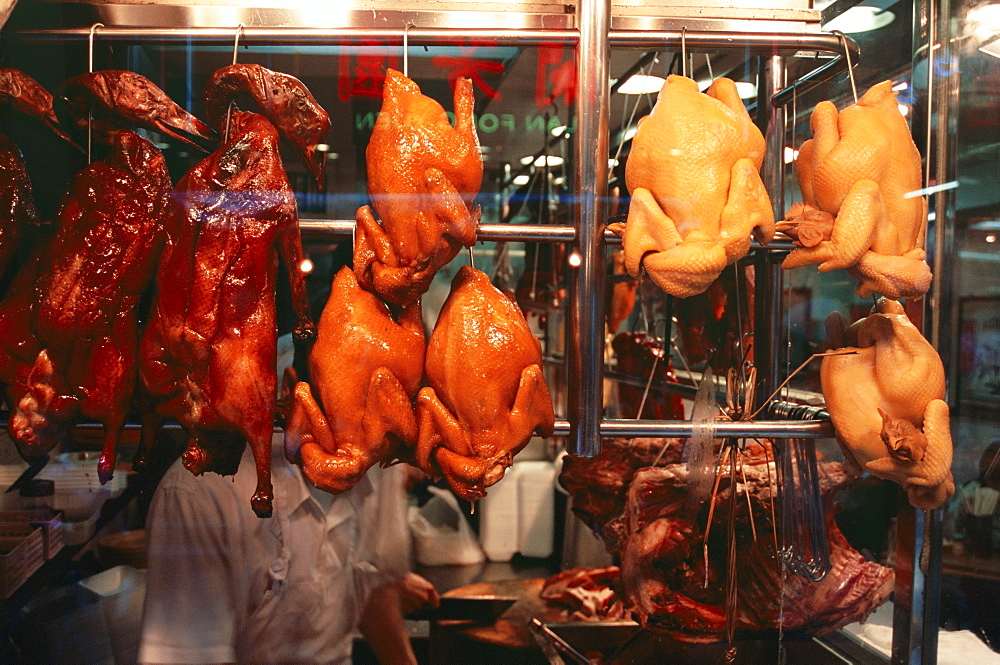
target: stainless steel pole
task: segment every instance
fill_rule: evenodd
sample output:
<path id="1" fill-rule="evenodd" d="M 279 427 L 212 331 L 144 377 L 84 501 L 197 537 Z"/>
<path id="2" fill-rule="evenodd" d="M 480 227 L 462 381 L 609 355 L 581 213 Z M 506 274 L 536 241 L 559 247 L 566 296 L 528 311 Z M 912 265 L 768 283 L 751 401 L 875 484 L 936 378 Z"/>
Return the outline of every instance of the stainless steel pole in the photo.
<path id="1" fill-rule="evenodd" d="M 774 438 L 778 439 L 801 438 L 829 438 L 835 435 L 831 420 L 804 420 L 802 421 L 719 421 L 713 424 L 715 435 L 719 438 Z M 690 421 L 659 421 L 606 419 L 600 424 L 599 431 L 601 437 L 641 437 L 645 438 L 662 437 L 692 437 L 696 426 Z M 556 420 L 554 436 L 570 436 L 573 430 L 573 424 L 564 420 Z"/>
<path id="2" fill-rule="evenodd" d="M 570 279 L 574 296 L 568 316 L 567 344 L 570 435 L 566 450 L 573 455 L 592 457 L 601 451 L 601 423 L 603 416 L 603 371 L 605 262 L 604 228 L 607 216 L 607 183 L 609 127 L 609 41 L 611 0 L 578 0 L 576 15 L 579 37 L 577 49 L 577 96 L 575 113 L 577 130 L 574 140 L 575 212 L 576 244 L 570 255 Z"/>

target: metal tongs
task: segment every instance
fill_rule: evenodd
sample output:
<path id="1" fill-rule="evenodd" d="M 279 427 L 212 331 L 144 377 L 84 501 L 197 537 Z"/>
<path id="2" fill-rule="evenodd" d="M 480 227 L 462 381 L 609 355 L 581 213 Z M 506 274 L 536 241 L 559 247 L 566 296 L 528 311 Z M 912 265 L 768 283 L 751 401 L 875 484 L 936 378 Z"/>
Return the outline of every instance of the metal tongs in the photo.
<path id="1" fill-rule="evenodd" d="M 590 659 L 576 649 L 537 618 L 532 618 L 528 625 L 536 641 L 551 665 L 567 665 L 567 662 L 579 665 L 602 665 L 601 659 Z"/>

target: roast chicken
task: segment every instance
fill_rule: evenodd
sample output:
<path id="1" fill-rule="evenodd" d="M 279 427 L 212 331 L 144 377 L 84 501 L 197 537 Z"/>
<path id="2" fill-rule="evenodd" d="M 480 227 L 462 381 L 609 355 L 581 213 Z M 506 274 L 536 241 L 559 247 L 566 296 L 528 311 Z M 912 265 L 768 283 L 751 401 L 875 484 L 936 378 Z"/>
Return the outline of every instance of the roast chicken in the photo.
<path id="1" fill-rule="evenodd" d="M 717 78 L 703 95 L 692 79 L 673 75 L 666 80 L 651 114 L 640 120 L 626 167 L 626 184 L 633 195 L 625 227 L 613 226 L 622 234 L 627 272 L 637 278 L 642 267 L 664 291 L 681 298 L 703 293 L 727 265 L 743 257 L 749 249 L 752 231 L 761 242 L 769 242 L 775 230 L 771 204 L 759 175 L 765 147 L 763 136 L 752 122 L 731 79 Z"/>
<path id="2" fill-rule="evenodd" d="M 421 384 L 424 366 L 425 338 L 419 301 L 405 308 L 397 321 L 386 305 L 373 294 L 360 288 L 352 270 L 344 267 L 334 279 L 330 296 L 319 322 L 318 337 L 310 355 L 310 376 L 319 398 L 318 402 L 309 383 L 300 382 L 295 385 L 292 409 L 285 435 L 286 454 L 291 462 L 300 462 L 307 477 L 314 486 L 336 494 L 348 490 L 376 463 L 390 460 L 401 441 L 412 447 L 417 441 L 417 426 L 412 400 Z"/>
<path id="3" fill-rule="evenodd" d="M 417 396 L 418 440 L 415 452 L 416 464 L 429 475 L 443 475 L 455 493 L 470 501 L 486 495 L 485 489 L 501 479 L 513 458 L 528 442 L 533 432 L 550 437 L 555 423 L 550 395 L 542 373 L 540 344 L 528 327 L 514 299 L 496 289 L 485 274 L 468 266 L 462 266 L 453 281 L 451 291 L 441 311 L 428 345 L 425 364 L 426 385 Z"/>
<path id="4" fill-rule="evenodd" d="M 231 103 L 244 94 L 249 97 L 260 112 L 274 124 L 281 136 L 288 141 L 315 179 L 320 190 L 325 188 L 326 151 L 317 149 L 326 139 L 331 127 L 328 115 L 305 86 L 295 77 L 254 64 L 234 64 L 215 71 L 205 88 L 205 113 L 210 121 L 224 136 Z"/>
<path id="5" fill-rule="evenodd" d="M 149 408 L 143 422 L 143 446 L 148 450 L 163 419 L 176 419 L 192 437 L 182 459 L 185 467 L 196 474 L 212 470 L 224 475 L 234 474 L 247 441 L 251 444 L 259 480 L 250 504 L 259 516 L 268 516 L 271 510 L 270 455 L 276 396 L 276 356 L 275 287 L 279 253 L 290 273 L 291 298 L 296 314 L 295 336 L 301 340 L 314 336 L 301 270 L 302 254 L 295 203 L 279 154 L 277 130 L 262 116 L 247 112 L 233 113 L 229 140 L 188 172 L 177 185 L 168 230 L 169 241 L 156 277 L 157 295 L 140 348 L 140 376 Z"/>
<path id="6" fill-rule="evenodd" d="M 116 446 L 131 402 L 135 382 L 138 335 L 136 304 L 150 284 L 164 240 L 163 224 L 169 206 L 171 183 L 163 157 L 155 146 L 130 131 L 116 133 L 108 158 L 92 164 L 76 176 L 58 214 L 55 236 L 22 269 L 0 308 L 0 366 L 11 412 L 9 429 L 22 455 L 29 459 L 45 454 L 68 436 L 68 427 L 81 419 L 95 420 L 104 424 L 105 442 L 98 469 L 105 482 L 114 470 Z"/>
<path id="7" fill-rule="evenodd" d="M 906 490 L 910 503 L 919 509 L 934 509 L 953 495 L 954 485 L 951 473 L 952 451 L 948 404 L 942 400 L 945 394 L 944 368 L 936 351 L 909 320 L 899 302 L 881 298 L 869 315 L 848 328 L 842 317 L 836 315 L 828 322 L 829 332 L 841 350 L 854 353 L 824 357 L 821 371 L 822 388 L 839 442 L 853 471 L 865 470 L 876 476 L 894 481 Z"/>
<path id="8" fill-rule="evenodd" d="M 471 80 L 457 78 L 454 96 L 455 126 L 451 124 L 441 104 L 421 94 L 416 83 L 390 68 L 386 75 L 382 106 L 366 151 L 369 194 L 379 223 L 367 205 L 358 211 L 354 253 L 354 267 L 362 287 L 376 292 L 389 302 L 405 305 L 413 302 L 428 289 L 436 271 L 455 257 L 462 246 L 470 247 L 475 243 L 480 210 L 471 206 L 482 182 L 483 166 L 473 119 L 474 99 Z"/>
<path id="9" fill-rule="evenodd" d="M 804 202 L 793 206 L 777 228 L 791 235 L 799 246 L 782 262 L 785 269 L 818 263 L 821 271 L 845 268 L 860 281 L 857 292 L 862 298 L 877 292 L 893 299 L 922 296 L 930 287 L 931 277 L 923 249 L 927 217 L 927 199 L 919 194 L 922 187 L 921 159 L 906 122 L 899 110 L 891 80 L 874 85 L 858 102 L 839 113 L 831 101 L 818 103 L 810 120 L 814 138 L 803 143 L 795 166 Z"/>
<path id="10" fill-rule="evenodd" d="M 97 141 L 109 142 L 116 131 L 122 127 L 141 127 L 160 132 L 200 150 L 205 150 L 188 136 L 194 136 L 211 142 L 215 139 L 212 129 L 173 102 L 158 86 L 140 74 L 125 70 L 102 70 L 78 75 L 60 85 L 59 94 L 64 99 L 72 121 L 78 129 L 86 131 L 90 126 Z"/>

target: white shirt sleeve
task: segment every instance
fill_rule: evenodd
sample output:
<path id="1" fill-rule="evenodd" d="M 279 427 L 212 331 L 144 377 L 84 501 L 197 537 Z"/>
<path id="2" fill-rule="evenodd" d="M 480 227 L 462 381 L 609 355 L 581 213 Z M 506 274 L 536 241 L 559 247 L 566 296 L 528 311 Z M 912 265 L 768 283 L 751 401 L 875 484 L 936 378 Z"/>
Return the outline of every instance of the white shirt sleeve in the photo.
<path id="1" fill-rule="evenodd" d="M 229 519 L 239 518 L 227 513 L 224 499 L 189 484 L 164 482 L 154 495 L 147 521 L 148 573 L 139 661 L 143 663 L 235 663 L 234 639 L 242 586 L 234 566 L 241 558 L 232 554 L 240 547 L 233 539 L 234 524 L 226 524 Z"/>

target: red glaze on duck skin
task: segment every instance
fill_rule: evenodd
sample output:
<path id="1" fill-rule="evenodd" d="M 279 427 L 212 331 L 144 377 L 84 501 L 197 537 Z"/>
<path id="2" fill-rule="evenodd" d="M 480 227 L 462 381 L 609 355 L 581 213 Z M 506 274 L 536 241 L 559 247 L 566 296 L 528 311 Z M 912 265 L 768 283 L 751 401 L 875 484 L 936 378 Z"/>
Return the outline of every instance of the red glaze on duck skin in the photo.
<path id="1" fill-rule="evenodd" d="M 175 419 L 192 435 L 182 463 L 196 475 L 210 470 L 225 475 L 235 473 L 246 442 L 251 443 L 259 480 L 251 502 L 256 514 L 267 517 L 271 510 L 270 455 L 276 396 L 276 356 L 275 287 L 279 253 L 290 272 L 292 299 L 297 318 L 295 336 L 305 340 L 314 335 L 303 278 L 297 269 L 303 260 L 294 199 L 278 151 L 278 132 L 262 115 L 239 111 L 233 115 L 229 141 L 199 163 L 176 185 L 176 202 L 168 228 L 169 242 L 157 276 L 158 296 L 140 347 L 140 374 L 147 399 L 154 408 L 144 415 L 143 446 L 148 451 L 159 425 L 167 418 Z"/>

